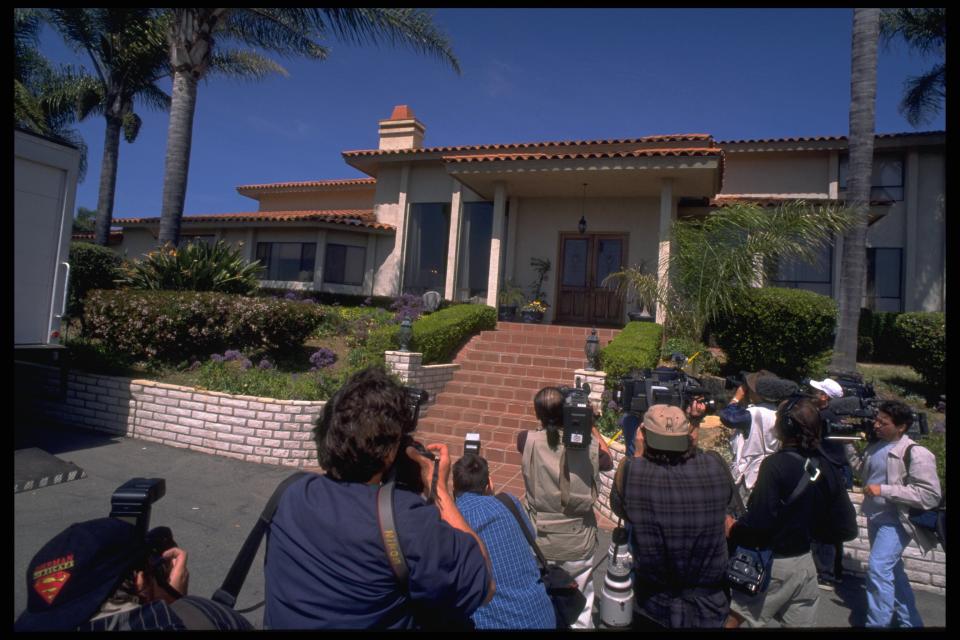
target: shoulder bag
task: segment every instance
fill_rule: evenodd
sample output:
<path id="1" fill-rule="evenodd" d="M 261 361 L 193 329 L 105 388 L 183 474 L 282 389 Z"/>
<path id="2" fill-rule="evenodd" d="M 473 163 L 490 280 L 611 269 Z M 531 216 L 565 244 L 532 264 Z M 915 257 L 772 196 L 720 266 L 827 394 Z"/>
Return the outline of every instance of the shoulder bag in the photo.
<path id="1" fill-rule="evenodd" d="M 937 507 L 927 510 L 916 508 L 909 508 L 909 520 L 916 526 L 930 531 L 936 538 L 946 553 L 946 510 L 945 497 L 941 497 L 940 503 Z M 906 449 L 904 455 L 904 461 L 909 475 L 910 459 L 910 453 L 915 444 L 910 444 Z"/>

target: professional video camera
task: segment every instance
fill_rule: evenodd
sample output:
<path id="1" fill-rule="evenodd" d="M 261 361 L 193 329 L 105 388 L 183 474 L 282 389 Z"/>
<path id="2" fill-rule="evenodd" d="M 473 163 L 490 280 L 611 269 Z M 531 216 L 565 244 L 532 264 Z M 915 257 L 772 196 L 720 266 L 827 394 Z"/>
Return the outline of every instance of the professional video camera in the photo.
<path id="1" fill-rule="evenodd" d="M 831 399 L 828 405 L 829 410 L 837 418 L 833 420 L 825 420 L 822 433 L 825 440 L 854 441 L 865 437 L 869 440 L 875 439 L 874 425 L 881 399 L 877 397 L 872 385 L 864 380 L 862 376 L 856 373 L 843 373 L 831 372 L 831 377 L 839 383 L 844 392 L 844 397 Z M 913 411 L 911 425 L 905 433 L 914 439 L 928 434 L 926 413 Z"/>
<path id="2" fill-rule="evenodd" d="M 594 414 L 589 398 L 590 388 L 588 384 L 582 383 L 578 377 L 576 387 L 559 387 L 563 397 L 563 437 L 562 442 L 564 446 L 573 449 L 584 449 L 589 447 L 591 440 L 591 436 Z"/>
<path id="3" fill-rule="evenodd" d="M 716 403 L 711 394 L 702 384 L 700 379 L 686 373 L 682 368 L 687 359 L 681 353 L 673 353 L 672 358 L 675 367 L 661 367 L 653 370 L 645 369 L 641 372 L 634 371 L 632 375 L 621 378 L 619 387 L 614 394 L 614 399 L 622 410 L 642 417 L 649 407 L 656 404 L 663 404 L 679 407 L 685 411 L 695 398 L 702 398 L 707 408 L 707 413 L 713 413 L 716 408 Z"/>
<path id="4" fill-rule="evenodd" d="M 164 551 L 177 546 L 170 529 L 163 526 L 149 529 L 152 504 L 165 496 L 165 478 L 132 478 L 115 490 L 111 497 L 111 510 L 109 516 L 134 524 L 139 535 L 146 541 L 147 559 L 160 583 L 165 586 L 169 578 L 169 567 L 162 557 Z"/>
<path id="5" fill-rule="evenodd" d="M 424 488 L 420 472 L 419 465 L 405 454 L 406 446 L 412 446 L 422 455 L 432 460 L 438 461 L 433 453 L 426 449 L 423 444 L 415 440 L 412 435 L 417 427 L 421 406 L 428 401 L 429 395 L 427 391 L 412 387 L 404 387 L 412 419 L 408 430 L 404 430 L 395 464 L 397 484 L 401 484 L 418 493 L 423 492 Z"/>

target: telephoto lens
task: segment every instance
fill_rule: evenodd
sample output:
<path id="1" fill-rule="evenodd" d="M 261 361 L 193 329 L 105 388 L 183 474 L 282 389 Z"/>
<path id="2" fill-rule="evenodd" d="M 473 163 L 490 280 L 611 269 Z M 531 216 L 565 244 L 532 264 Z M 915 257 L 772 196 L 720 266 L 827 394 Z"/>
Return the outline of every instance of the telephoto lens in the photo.
<path id="1" fill-rule="evenodd" d="M 629 628 L 632 624 L 633 612 L 633 593 L 631 572 L 633 563 L 633 559 L 628 547 L 626 530 L 620 526 L 613 531 L 608 557 L 607 571 L 600 594 L 600 614 L 602 628 L 619 629 Z"/>

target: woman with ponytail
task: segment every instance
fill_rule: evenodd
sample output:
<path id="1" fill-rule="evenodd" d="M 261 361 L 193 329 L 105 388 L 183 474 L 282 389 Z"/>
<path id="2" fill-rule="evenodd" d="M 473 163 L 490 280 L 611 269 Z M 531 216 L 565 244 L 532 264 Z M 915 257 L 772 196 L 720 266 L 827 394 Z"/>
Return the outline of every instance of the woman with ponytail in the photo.
<path id="1" fill-rule="evenodd" d="M 558 387 L 544 387 L 534 397 L 534 412 L 541 425 L 540 429 L 518 433 L 517 445 L 522 457 L 522 470 L 525 486 L 524 504 L 537 532 L 537 543 L 547 560 L 560 565 L 575 579 L 586 600 L 585 608 L 572 628 L 593 628 L 592 613 L 594 593 L 590 572 L 598 544 L 596 518 L 593 508 L 598 496 L 599 472 L 611 470 L 613 465 L 607 445 L 594 425 L 588 448 L 567 448 L 561 442 L 563 423 L 563 394 Z"/>

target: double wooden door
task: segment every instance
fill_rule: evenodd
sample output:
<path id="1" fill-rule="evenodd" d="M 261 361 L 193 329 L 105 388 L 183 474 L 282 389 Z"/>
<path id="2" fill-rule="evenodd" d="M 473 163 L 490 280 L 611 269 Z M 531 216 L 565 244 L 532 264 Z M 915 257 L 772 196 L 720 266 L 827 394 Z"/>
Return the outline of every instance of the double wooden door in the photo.
<path id="1" fill-rule="evenodd" d="M 613 287 L 604 287 L 601 283 L 608 274 L 621 270 L 626 263 L 627 236 L 623 234 L 561 234 L 560 241 L 558 288 L 555 321 L 561 323 L 569 323 L 599 325 L 623 325 L 624 300 Z"/>

